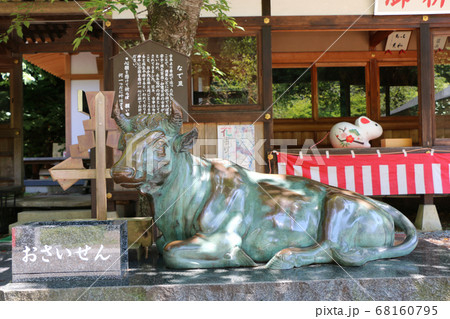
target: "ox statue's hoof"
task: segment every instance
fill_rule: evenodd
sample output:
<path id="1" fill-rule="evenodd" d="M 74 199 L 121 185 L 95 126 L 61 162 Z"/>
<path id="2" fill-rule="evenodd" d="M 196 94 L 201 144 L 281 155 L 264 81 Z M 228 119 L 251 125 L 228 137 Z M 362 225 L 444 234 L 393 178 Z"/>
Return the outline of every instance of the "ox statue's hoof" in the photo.
<path id="1" fill-rule="evenodd" d="M 241 266 L 248 267 L 255 267 L 258 265 L 239 247 L 237 246 L 233 248 L 231 252 L 224 255 L 224 259 L 228 260 L 231 267 L 237 267 Z"/>
<path id="2" fill-rule="evenodd" d="M 289 258 L 289 254 L 281 253 L 283 252 L 278 252 L 277 254 L 270 259 L 264 267 L 264 268 L 269 269 L 291 269 L 295 267 L 295 265 L 293 261 Z"/>

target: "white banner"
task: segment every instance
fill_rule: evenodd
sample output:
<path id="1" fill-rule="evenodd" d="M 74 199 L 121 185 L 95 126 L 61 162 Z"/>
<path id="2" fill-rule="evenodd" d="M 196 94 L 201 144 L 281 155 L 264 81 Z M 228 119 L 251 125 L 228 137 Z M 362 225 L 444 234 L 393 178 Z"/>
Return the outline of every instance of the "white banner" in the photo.
<path id="1" fill-rule="evenodd" d="M 419 14 L 417 15 L 426 14 L 424 15 L 433 14 L 450 14 L 450 0 L 375 0 L 375 6 L 374 15 L 410 15 Z"/>

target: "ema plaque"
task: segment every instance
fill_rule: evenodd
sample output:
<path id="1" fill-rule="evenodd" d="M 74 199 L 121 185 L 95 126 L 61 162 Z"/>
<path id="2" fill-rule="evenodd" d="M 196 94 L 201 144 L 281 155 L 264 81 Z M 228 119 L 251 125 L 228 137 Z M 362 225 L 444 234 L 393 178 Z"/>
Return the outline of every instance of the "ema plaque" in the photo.
<path id="1" fill-rule="evenodd" d="M 114 89 L 116 93 L 116 99 L 123 114 L 130 116 L 141 114 L 146 114 L 165 113 L 169 115 L 171 111 L 172 101 L 174 99 L 187 111 L 188 99 L 187 71 L 189 59 L 188 57 L 173 50 L 167 48 L 158 43 L 149 40 L 117 55 L 113 57 L 114 75 Z"/>

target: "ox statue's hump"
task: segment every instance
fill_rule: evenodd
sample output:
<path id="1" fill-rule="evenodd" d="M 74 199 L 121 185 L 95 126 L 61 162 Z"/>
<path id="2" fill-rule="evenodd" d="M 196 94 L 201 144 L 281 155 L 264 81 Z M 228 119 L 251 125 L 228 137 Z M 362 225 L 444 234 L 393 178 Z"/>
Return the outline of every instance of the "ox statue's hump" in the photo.
<path id="1" fill-rule="evenodd" d="M 296 176 L 276 174 L 268 174 L 250 171 L 230 161 L 221 159 L 210 159 L 209 161 L 217 174 L 224 178 L 235 178 L 238 176 L 243 179 L 245 183 L 252 183 L 256 185 L 272 185 L 289 190 L 302 193 L 305 189 L 309 189 L 314 192 L 324 192 L 331 189 L 336 189 L 335 187 L 329 186 L 311 179 L 300 176 Z"/>

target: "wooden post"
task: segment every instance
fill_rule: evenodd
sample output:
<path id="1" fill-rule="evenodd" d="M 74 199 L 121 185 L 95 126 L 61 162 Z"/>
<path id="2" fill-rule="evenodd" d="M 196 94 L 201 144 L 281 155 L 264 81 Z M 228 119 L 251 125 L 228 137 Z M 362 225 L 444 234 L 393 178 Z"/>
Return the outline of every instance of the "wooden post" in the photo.
<path id="1" fill-rule="evenodd" d="M 11 74 L 11 116 L 10 127 L 15 130 L 14 141 L 14 155 L 13 159 L 14 175 L 14 184 L 17 185 L 23 186 L 24 167 L 23 164 L 23 92 L 22 69 L 22 54 L 13 54 L 13 68 Z"/>
<path id="2" fill-rule="evenodd" d="M 109 23 L 104 22 L 103 43 L 103 91 L 114 91 L 114 78 L 112 58 L 115 53 L 116 49 L 112 36 L 113 33 L 112 26 L 109 20 Z M 114 155 L 112 149 L 106 149 L 106 163 L 107 167 L 111 167 L 114 163 Z M 114 182 L 109 178 L 106 182 L 106 187 L 107 193 L 111 193 L 114 189 Z M 116 210 L 115 201 L 111 200 L 107 201 L 107 210 L 112 211 Z"/>
<path id="3" fill-rule="evenodd" d="M 271 14 L 271 1 L 269 0 L 262 0 L 261 7 L 262 5 L 262 15 L 265 16 L 270 16 Z"/>
<path id="4" fill-rule="evenodd" d="M 96 120 L 95 124 L 96 142 L 96 155 L 95 159 L 96 165 L 96 214 L 98 220 L 107 220 L 107 208 L 106 185 L 106 177 L 105 173 L 106 169 L 106 125 L 105 102 L 105 97 L 100 91 L 95 98 L 95 116 Z"/>
<path id="5" fill-rule="evenodd" d="M 113 67 L 112 59 L 114 48 L 114 43 L 112 39 L 112 29 L 105 26 L 106 30 L 103 34 L 103 91 L 111 91 L 114 89 L 114 85 L 113 78 L 114 80 Z"/>
<path id="6" fill-rule="evenodd" d="M 265 111 L 263 123 L 264 123 L 264 139 L 265 137 L 264 149 L 265 157 L 272 149 L 270 142 L 273 137 L 273 118 L 272 95 L 272 60 L 271 33 L 270 18 L 266 17 L 266 19 L 270 19 L 265 21 L 266 25 L 262 26 L 262 77 L 263 81 L 262 86 L 262 104 Z M 269 173 L 269 165 L 266 165 L 266 172 Z"/>
<path id="7" fill-rule="evenodd" d="M 71 84 L 72 80 L 71 80 L 70 76 L 64 78 L 65 84 L 65 126 L 66 148 L 66 152 L 67 156 L 70 156 L 70 147 L 72 144 L 71 120 Z M 64 72 L 67 76 L 71 74 L 71 55 L 66 54 L 64 64 Z"/>
<path id="8" fill-rule="evenodd" d="M 86 134 L 78 137 L 81 144 L 72 145 L 72 156 L 49 170 L 53 180 L 58 181 L 62 188 L 65 190 L 72 186 L 79 179 L 91 179 L 96 182 L 95 187 L 95 205 L 92 206 L 92 210 L 96 212 L 93 217 L 99 220 L 107 220 L 107 198 L 106 179 L 111 178 L 109 169 L 107 169 L 106 156 L 106 145 L 113 148 L 117 147 L 117 142 L 118 138 L 117 127 L 110 115 L 111 114 L 114 95 L 113 91 L 105 91 L 101 92 L 87 92 L 88 101 L 91 118 L 83 122 Z M 82 159 L 88 156 L 87 150 L 95 147 L 95 152 L 91 152 L 95 160 L 95 169 L 85 169 L 83 165 Z M 108 130 L 108 140 L 106 136 Z"/>
<path id="9" fill-rule="evenodd" d="M 419 48 L 419 59 L 418 63 L 419 67 L 419 99 L 420 121 L 422 144 L 423 147 L 432 147 L 433 143 L 435 116 L 434 111 L 434 63 L 433 58 L 432 37 L 429 23 L 422 23 L 420 27 Z"/>
<path id="10" fill-rule="evenodd" d="M 317 67 L 315 63 L 310 69 L 311 74 L 312 86 L 311 84 L 312 105 L 312 118 L 315 122 L 319 120 L 319 102 L 318 104 L 319 98 L 318 78 Z"/>
<path id="11" fill-rule="evenodd" d="M 375 57 L 374 53 L 370 60 L 369 65 L 369 75 L 368 77 L 370 94 L 369 99 L 369 109 L 368 116 L 373 120 L 378 121 L 380 118 L 380 100 L 379 102 L 380 94 L 380 89 L 379 72 L 378 63 Z"/>
<path id="12" fill-rule="evenodd" d="M 432 147 L 434 143 L 435 131 L 435 108 L 434 85 L 434 54 L 432 40 L 432 35 L 429 23 L 421 23 L 419 33 L 418 49 L 419 53 L 418 69 L 419 77 L 419 93 L 418 97 L 419 101 L 421 135 L 423 147 Z M 433 194 L 427 194 L 423 196 L 423 205 L 420 205 L 417 214 L 415 224 L 417 228 L 426 231 L 442 230 L 442 228 L 433 198 Z"/>

